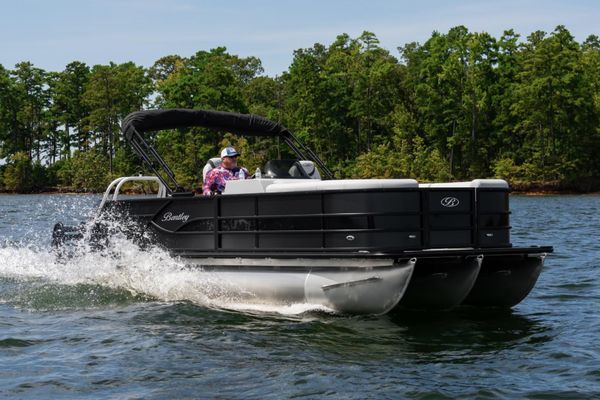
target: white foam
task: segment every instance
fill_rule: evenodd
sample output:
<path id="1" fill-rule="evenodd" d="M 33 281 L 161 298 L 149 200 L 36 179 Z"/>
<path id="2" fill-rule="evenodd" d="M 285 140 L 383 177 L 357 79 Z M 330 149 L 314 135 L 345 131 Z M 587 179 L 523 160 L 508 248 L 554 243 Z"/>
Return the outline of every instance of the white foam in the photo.
<path id="1" fill-rule="evenodd" d="M 84 245 L 80 245 L 71 257 L 62 259 L 51 250 L 30 245 L 10 244 L 0 245 L 0 277 L 21 281 L 42 281 L 63 285 L 94 284 L 114 289 L 124 289 L 135 295 L 148 296 L 157 300 L 169 302 L 188 301 L 202 306 L 252 312 L 274 313 L 293 316 L 315 311 L 330 313 L 334 311 L 320 305 L 308 304 L 272 304 L 259 302 L 253 303 L 242 301 L 239 291 L 234 287 L 201 268 L 187 266 L 184 259 L 171 257 L 167 252 L 156 247 L 147 250 L 143 250 L 119 233 L 111 236 L 110 247 L 101 251 L 95 251 Z"/>
<path id="2" fill-rule="evenodd" d="M 314 312 L 318 312 L 332 314 L 337 314 L 336 311 L 320 304 L 302 303 L 297 303 L 286 305 L 265 304 L 259 303 L 254 304 L 252 303 L 236 303 L 232 302 L 227 304 L 227 308 L 232 310 L 241 311 L 267 313 L 274 313 L 289 316 L 296 316 Z"/>

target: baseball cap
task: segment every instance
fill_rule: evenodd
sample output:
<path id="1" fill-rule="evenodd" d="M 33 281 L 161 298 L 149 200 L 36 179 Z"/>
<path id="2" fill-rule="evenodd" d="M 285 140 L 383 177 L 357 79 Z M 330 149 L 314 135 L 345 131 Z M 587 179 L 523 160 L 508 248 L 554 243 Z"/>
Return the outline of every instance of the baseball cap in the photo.
<path id="1" fill-rule="evenodd" d="M 221 158 L 226 157 L 233 157 L 241 155 L 232 147 L 225 147 L 221 152 Z"/>

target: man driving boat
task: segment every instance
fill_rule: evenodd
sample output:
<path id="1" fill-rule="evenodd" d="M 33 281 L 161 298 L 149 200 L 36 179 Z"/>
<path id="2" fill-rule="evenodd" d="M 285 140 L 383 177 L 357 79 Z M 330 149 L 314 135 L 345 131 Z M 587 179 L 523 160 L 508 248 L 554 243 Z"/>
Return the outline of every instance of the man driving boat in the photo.
<path id="1" fill-rule="evenodd" d="M 221 152 L 221 165 L 209 171 L 206 175 L 203 185 L 203 195 L 208 196 L 216 194 L 220 194 L 224 191 L 227 180 L 232 180 L 245 179 L 250 176 L 248 170 L 237 165 L 237 158 L 240 154 L 232 147 L 226 147 Z"/>

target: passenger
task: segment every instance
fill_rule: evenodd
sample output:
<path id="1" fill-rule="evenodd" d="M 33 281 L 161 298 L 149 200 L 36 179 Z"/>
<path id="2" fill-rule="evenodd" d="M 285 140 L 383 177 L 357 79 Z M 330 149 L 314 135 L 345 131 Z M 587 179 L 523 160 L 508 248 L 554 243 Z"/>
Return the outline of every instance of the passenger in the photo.
<path id="1" fill-rule="evenodd" d="M 221 194 L 225 188 L 226 181 L 231 180 L 245 179 L 250 177 L 248 170 L 242 167 L 237 167 L 237 158 L 240 154 L 232 147 L 225 147 L 221 153 L 221 165 L 209 171 L 204 179 L 203 188 L 203 195 L 208 196 L 215 194 Z"/>

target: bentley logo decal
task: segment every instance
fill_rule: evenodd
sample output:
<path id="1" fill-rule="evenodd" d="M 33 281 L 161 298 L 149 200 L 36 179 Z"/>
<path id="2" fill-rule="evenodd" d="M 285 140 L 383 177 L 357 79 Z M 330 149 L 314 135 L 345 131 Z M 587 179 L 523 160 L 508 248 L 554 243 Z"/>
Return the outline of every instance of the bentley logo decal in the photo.
<path id="1" fill-rule="evenodd" d="M 181 221 L 185 222 L 189 219 L 189 215 L 182 213 L 175 215 L 171 212 L 167 212 L 163 215 L 162 222 L 175 221 Z"/>
<path id="2" fill-rule="evenodd" d="M 458 206 L 460 203 L 459 199 L 458 199 L 454 197 L 445 197 L 441 199 L 440 203 L 443 207 L 452 208 Z"/>

